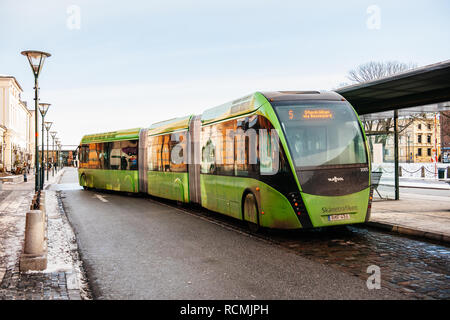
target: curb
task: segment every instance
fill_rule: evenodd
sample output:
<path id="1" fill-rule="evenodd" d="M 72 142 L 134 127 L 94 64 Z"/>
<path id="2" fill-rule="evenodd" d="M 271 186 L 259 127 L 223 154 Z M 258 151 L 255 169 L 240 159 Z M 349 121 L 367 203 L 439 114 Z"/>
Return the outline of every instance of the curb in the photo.
<path id="1" fill-rule="evenodd" d="M 446 243 L 450 243 L 450 236 L 445 234 L 419 230 L 408 227 L 379 222 L 370 221 L 365 223 L 368 226 L 383 230 L 412 236 L 424 238 L 442 242 Z"/>

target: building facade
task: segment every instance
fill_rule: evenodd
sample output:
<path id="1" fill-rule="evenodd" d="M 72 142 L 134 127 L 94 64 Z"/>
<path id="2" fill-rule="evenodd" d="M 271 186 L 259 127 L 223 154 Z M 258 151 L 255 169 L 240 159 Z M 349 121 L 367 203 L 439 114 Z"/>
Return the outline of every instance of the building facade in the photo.
<path id="1" fill-rule="evenodd" d="M 450 111 L 443 111 L 445 112 L 441 112 L 440 118 L 441 134 L 441 156 L 442 162 L 446 163 L 450 163 Z"/>
<path id="2" fill-rule="evenodd" d="M 441 145 L 439 114 L 427 114 L 426 119 L 414 120 L 408 128 L 400 135 L 399 150 L 399 161 L 404 162 L 435 162 L 439 160 Z"/>
<path id="3" fill-rule="evenodd" d="M 26 162 L 34 166 L 34 120 L 34 111 L 28 110 L 27 103 L 21 100 L 21 95 L 23 91 L 17 80 L 12 76 L 6 76 L 0 75 L 0 140 L 1 144 L 0 167 L 0 171 L 14 171 L 17 167 L 21 167 Z"/>
<path id="4" fill-rule="evenodd" d="M 427 113 L 425 117 L 407 118 L 399 118 L 399 162 L 408 163 L 423 163 L 438 162 L 442 161 L 441 156 L 441 126 L 440 121 L 441 115 L 438 113 Z M 394 162 L 395 158 L 394 151 L 394 134 L 389 134 L 386 138 L 384 143 L 372 143 L 373 147 L 373 157 L 379 162 Z"/>

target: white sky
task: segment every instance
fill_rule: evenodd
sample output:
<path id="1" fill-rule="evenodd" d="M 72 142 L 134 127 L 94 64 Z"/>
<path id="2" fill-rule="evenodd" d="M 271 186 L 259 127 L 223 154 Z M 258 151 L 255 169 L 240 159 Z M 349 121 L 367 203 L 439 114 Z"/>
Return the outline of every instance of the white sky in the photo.
<path id="1" fill-rule="evenodd" d="M 256 91 L 273 90 L 326 90 L 336 88 L 346 80 L 347 71 L 365 62 L 393 60 L 416 63 L 420 66 L 449 59 L 450 54 L 450 2 L 446 0 L 424 1 L 307 1 L 132 1 L 62 1 L 0 0 L 0 74 L 9 74 L 15 76 L 25 91 L 22 97 L 33 107 L 33 76 L 25 58 L 19 52 L 28 49 L 42 50 L 52 53 L 45 65 L 40 79 L 41 101 L 52 103 L 46 120 L 53 121 L 63 144 L 78 144 L 83 134 L 129 128 L 149 126 L 151 123 L 204 110 Z M 67 11 L 70 5 L 76 5 L 80 14 L 80 29 L 69 29 L 67 25 L 75 16 Z M 370 29 L 367 24 L 374 15 L 367 11 L 374 4 L 379 11 L 379 29 Z"/>

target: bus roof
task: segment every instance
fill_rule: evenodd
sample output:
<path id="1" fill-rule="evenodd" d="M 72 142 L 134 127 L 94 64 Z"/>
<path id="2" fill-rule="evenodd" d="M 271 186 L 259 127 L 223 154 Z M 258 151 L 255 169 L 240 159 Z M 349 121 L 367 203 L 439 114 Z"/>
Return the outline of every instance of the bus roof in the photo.
<path id="1" fill-rule="evenodd" d="M 117 141 L 122 140 L 130 140 L 139 139 L 139 133 L 142 128 L 135 128 L 131 129 L 115 131 L 88 135 L 83 136 L 82 141 L 81 139 L 81 144 L 101 142 Z"/>
<path id="2" fill-rule="evenodd" d="M 255 103 L 255 93 L 248 95 L 243 97 L 221 105 L 208 109 L 203 112 L 201 116 L 201 120 L 203 124 L 209 123 L 222 120 L 228 118 L 251 112 L 259 108 L 260 104 Z"/>
<path id="3" fill-rule="evenodd" d="M 268 101 L 270 102 L 287 101 L 310 100 L 331 100 L 340 101 L 344 98 L 335 92 L 321 91 L 272 91 L 270 92 L 257 92 L 221 105 L 205 110 L 201 116 L 202 124 L 206 124 L 237 116 L 255 111 L 263 104 Z"/>
<path id="4" fill-rule="evenodd" d="M 187 115 L 189 116 L 180 117 L 167 120 L 155 123 L 150 126 L 148 131 L 149 135 L 155 135 L 160 134 L 177 131 L 185 129 L 188 129 L 190 120 L 192 116 L 193 115 Z"/>
<path id="5" fill-rule="evenodd" d="M 261 94 L 265 96 L 269 102 L 287 101 L 310 100 L 331 100 L 340 101 L 344 98 L 336 92 L 328 91 L 273 91 L 271 92 L 262 92 Z"/>
<path id="6" fill-rule="evenodd" d="M 237 116 L 257 110 L 266 100 L 270 102 L 285 101 L 308 100 L 334 100 L 339 101 L 344 98 L 337 93 L 333 92 L 305 91 L 272 91 L 270 92 L 256 92 L 251 94 L 224 104 L 205 110 L 201 115 L 201 120 L 203 124 L 210 123 Z M 93 134 L 89 135 L 85 135 L 82 139 L 81 144 L 89 143 L 139 139 L 140 128 Z M 183 116 L 155 123 L 150 126 L 148 131 L 149 135 L 157 135 L 181 130 L 188 129 L 190 120 L 193 115 Z"/>

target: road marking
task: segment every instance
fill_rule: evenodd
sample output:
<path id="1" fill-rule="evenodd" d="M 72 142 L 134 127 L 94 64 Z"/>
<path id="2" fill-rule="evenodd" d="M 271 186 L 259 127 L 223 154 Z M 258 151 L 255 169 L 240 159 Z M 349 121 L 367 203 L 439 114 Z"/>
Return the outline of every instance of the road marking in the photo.
<path id="1" fill-rule="evenodd" d="M 104 199 L 104 197 L 100 195 L 96 194 L 95 193 L 95 197 L 96 197 L 103 202 L 110 202 L 108 200 Z"/>

